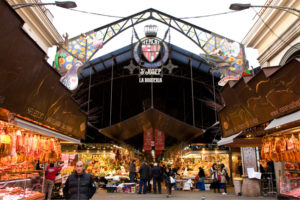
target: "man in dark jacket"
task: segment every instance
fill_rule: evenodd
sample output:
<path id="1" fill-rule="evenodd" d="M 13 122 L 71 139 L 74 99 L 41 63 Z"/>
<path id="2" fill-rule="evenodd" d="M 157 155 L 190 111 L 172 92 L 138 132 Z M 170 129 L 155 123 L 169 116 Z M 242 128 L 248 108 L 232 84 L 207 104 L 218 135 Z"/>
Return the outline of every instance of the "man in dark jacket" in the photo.
<path id="1" fill-rule="evenodd" d="M 147 162 L 144 162 L 140 168 L 139 170 L 140 176 L 139 194 L 141 194 L 142 188 L 143 186 L 143 194 L 146 194 L 146 190 L 147 180 L 149 177 L 149 165 L 148 167 Z"/>
<path id="2" fill-rule="evenodd" d="M 136 182 L 134 180 L 136 175 L 136 171 L 135 160 L 133 160 L 130 166 L 130 173 L 129 171 L 130 182 Z"/>
<path id="3" fill-rule="evenodd" d="M 63 188 L 64 197 L 69 200 L 90 200 L 96 191 L 96 186 L 93 179 L 90 174 L 85 173 L 84 170 L 84 164 L 82 161 L 78 161 L 76 164 L 75 168 L 75 172 L 69 176 L 65 184 L 64 190 Z"/>
<path id="4" fill-rule="evenodd" d="M 155 195 L 157 191 L 156 188 L 156 182 L 158 186 L 158 191 L 160 195 L 161 193 L 161 189 L 162 173 L 161 168 L 156 164 L 158 163 L 154 163 L 154 167 L 151 169 L 151 173 L 153 178 L 153 191 Z"/>

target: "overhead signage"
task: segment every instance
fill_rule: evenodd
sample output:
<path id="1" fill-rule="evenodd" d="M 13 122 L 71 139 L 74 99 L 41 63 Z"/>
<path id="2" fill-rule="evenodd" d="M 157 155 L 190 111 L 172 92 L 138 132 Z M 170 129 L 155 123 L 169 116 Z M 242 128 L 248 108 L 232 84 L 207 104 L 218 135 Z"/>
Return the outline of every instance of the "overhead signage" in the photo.
<path id="1" fill-rule="evenodd" d="M 299 86 L 300 74 L 299 61 L 294 60 L 279 68 L 264 68 L 252 78 L 250 82 L 240 81 L 233 87 L 229 85 L 225 86 L 221 93 L 221 94 L 225 101 L 226 106 L 218 113 L 222 128 L 223 137 L 227 137 L 244 130 L 267 122 L 271 120 L 288 114 L 296 111 L 300 109 L 300 93 Z"/>
<path id="2" fill-rule="evenodd" d="M 144 150 L 146 151 L 150 151 L 152 148 L 153 130 L 152 128 L 145 130 L 144 133 Z"/>
<path id="3" fill-rule="evenodd" d="M 134 57 L 136 61 L 136 62 L 140 64 L 139 77 L 139 82 L 142 83 L 162 83 L 162 77 L 163 75 L 161 66 L 167 61 L 169 53 L 167 45 L 160 39 L 155 37 L 145 37 L 135 46 L 134 51 Z"/>
<path id="4" fill-rule="evenodd" d="M 165 149 L 165 137 L 164 132 L 161 131 L 157 129 L 155 129 L 155 150 L 157 151 L 161 151 Z"/>
<path id="5" fill-rule="evenodd" d="M 165 42 L 156 36 L 157 30 L 157 26 L 153 25 L 145 25 L 146 32 L 145 30 L 146 37 L 142 38 L 135 46 L 133 50 L 134 59 L 138 63 L 139 73 L 139 83 L 162 83 L 163 71 L 162 69 L 164 64 L 169 58 L 169 51 L 168 47 Z"/>

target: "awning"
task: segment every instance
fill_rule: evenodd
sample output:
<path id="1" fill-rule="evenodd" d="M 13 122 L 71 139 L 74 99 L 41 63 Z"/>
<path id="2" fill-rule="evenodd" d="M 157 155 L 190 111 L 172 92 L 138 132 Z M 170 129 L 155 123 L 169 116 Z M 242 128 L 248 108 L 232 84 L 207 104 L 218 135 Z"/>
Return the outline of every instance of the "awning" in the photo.
<path id="1" fill-rule="evenodd" d="M 166 136 L 170 136 L 174 138 L 178 141 L 183 142 L 190 141 L 196 137 L 200 136 L 204 132 L 198 128 L 176 119 L 156 109 L 149 109 L 133 117 L 119 123 L 103 129 L 99 130 L 102 134 L 108 137 L 117 141 L 124 141 L 136 136 L 142 133 L 149 128 L 155 128 L 160 130 L 164 132 Z"/>
<path id="2" fill-rule="evenodd" d="M 279 126 L 293 122 L 300 120 L 300 110 L 298 111 L 297 111 L 293 113 L 276 119 L 272 120 L 270 124 L 264 129 L 267 130 L 268 130 Z"/>
<path id="3" fill-rule="evenodd" d="M 235 138 L 241 134 L 242 132 L 242 131 L 238 133 L 228 137 L 224 138 L 223 138 L 219 141 L 217 143 L 218 146 L 220 146 L 228 144 L 233 143 L 234 138 Z"/>
<path id="4" fill-rule="evenodd" d="M 19 118 L 15 118 L 16 124 L 16 125 L 26 129 L 32 130 L 36 132 L 40 133 L 47 136 L 53 137 L 66 141 L 78 144 L 80 144 L 80 140 L 78 140 L 74 138 L 67 136 L 52 130 L 42 127 L 27 121 L 23 120 Z"/>

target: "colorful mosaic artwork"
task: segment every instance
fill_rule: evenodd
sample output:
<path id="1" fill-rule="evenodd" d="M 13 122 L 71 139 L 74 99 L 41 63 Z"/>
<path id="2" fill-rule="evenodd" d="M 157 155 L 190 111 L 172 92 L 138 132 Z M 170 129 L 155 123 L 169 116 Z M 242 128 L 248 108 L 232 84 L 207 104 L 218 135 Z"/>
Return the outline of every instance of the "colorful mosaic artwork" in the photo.
<path id="1" fill-rule="evenodd" d="M 103 44 L 102 41 L 97 38 L 95 34 L 90 34 L 87 36 L 83 34 L 75 40 L 69 41 L 66 35 L 65 39 L 65 43 L 61 44 L 56 54 L 55 59 L 54 66 L 58 73 L 62 76 L 60 80 L 69 90 L 73 90 L 77 88 L 78 84 L 78 72 L 79 68 L 83 67 L 86 62 L 94 55 L 97 50 L 102 48 Z"/>
<path id="2" fill-rule="evenodd" d="M 239 43 L 235 42 L 227 41 L 229 40 L 222 38 L 216 37 L 214 38 L 209 40 L 204 47 L 204 49 L 208 54 L 216 56 L 222 60 L 224 61 L 219 63 L 218 63 L 215 70 L 221 72 L 223 78 L 227 76 L 240 76 L 247 68 L 243 60 L 244 58 L 244 53 L 243 49 Z"/>

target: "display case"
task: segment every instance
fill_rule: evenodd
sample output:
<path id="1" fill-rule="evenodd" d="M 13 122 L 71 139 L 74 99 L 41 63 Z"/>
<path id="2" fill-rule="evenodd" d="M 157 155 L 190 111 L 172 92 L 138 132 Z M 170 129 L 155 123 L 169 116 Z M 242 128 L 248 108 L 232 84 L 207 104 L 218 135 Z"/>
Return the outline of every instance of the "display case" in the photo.
<path id="1" fill-rule="evenodd" d="M 44 174 L 42 170 L 24 171 L 17 172 L 15 171 L 11 168 L 10 170 L 6 170 L 1 172 L 0 175 L 0 199 L 29 200 L 41 200 L 45 198 L 45 196 L 43 192 L 42 194 L 43 184 L 43 180 Z"/>
<path id="2" fill-rule="evenodd" d="M 284 167 L 282 171 L 280 169 L 279 173 L 280 193 L 280 198 L 285 199 L 283 198 L 290 199 L 300 199 L 300 163 L 284 162 Z"/>

